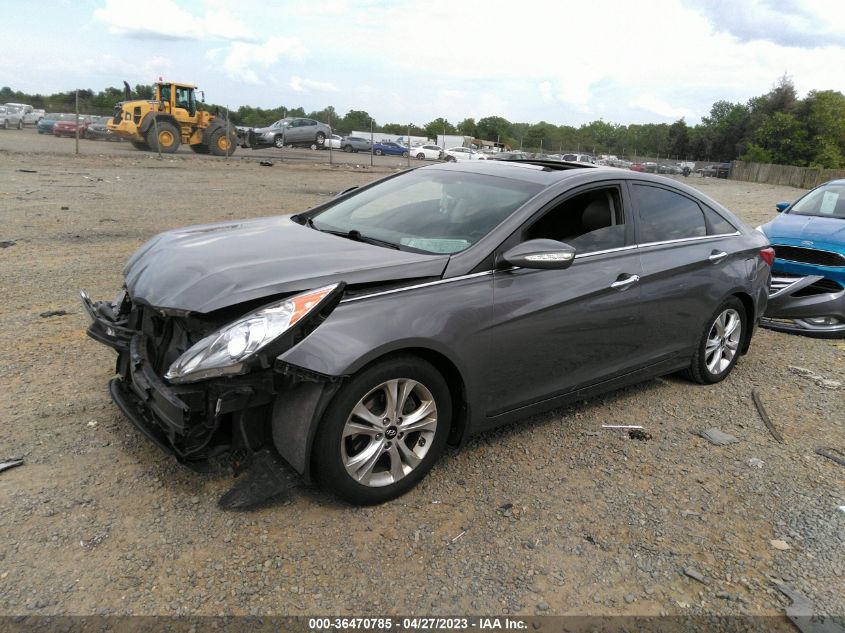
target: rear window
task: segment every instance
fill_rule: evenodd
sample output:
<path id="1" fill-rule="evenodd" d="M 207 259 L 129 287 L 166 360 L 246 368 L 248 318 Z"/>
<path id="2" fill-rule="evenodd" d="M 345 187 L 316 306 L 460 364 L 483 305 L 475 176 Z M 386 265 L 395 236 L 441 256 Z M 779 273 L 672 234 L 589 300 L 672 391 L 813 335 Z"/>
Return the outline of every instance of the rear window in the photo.
<path id="1" fill-rule="evenodd" d="M 707 232 L 704 215 L 699 205 L 691 199 L 678 193 L 654 186 L 635 184 L 632 189 L 637 208 L 638 218 L 638 242 L 642 244 L 705 236 Z"/>

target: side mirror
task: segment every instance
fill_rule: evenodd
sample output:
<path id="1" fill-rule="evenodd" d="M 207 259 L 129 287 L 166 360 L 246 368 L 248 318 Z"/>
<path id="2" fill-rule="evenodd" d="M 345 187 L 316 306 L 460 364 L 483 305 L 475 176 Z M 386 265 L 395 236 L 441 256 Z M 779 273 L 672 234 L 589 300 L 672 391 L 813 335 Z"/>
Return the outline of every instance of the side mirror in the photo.
<path id="1" fill-rule="evenodd" d="M 789 202 L 778 202 L 775 206 L 777 212 L 780 213 L 782 212 L 789 207 L 791 203 Z"/>
<path id="2" fill-rule="evenodd" d="M 513 266 L 531 269 L 566 269 L 571 265 L 575 257 L 576 249 L 565 243 L 549 239 L 533 239 L 522 243 L 510 249 L 503 254 L 502 260 Z"/>

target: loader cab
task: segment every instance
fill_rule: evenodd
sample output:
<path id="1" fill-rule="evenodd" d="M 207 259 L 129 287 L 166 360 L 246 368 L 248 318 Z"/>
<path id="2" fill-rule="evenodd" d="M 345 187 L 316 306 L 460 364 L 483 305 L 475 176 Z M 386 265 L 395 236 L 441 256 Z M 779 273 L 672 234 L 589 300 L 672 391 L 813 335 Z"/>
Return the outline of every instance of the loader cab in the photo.
<path id="1" fill-rule="evenodd" d="M 155 84 L 153 99 L 163 104 L 164 110 L 172 113 L 180 120 L 185 118 L 185 116 L 192 118 L 196 116 L 198 110 L 195 86 L 186 84 L 168 83 L 159 82 Z M 183 111 L 185 112 L 177 112 L 177 109 Z"/>

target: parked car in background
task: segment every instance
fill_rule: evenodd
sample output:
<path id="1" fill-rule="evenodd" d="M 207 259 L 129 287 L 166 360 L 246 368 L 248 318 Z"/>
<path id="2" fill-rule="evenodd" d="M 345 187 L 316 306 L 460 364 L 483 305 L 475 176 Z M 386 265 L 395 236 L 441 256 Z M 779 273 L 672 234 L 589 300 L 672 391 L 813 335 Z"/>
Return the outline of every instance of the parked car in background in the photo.
<path id="1" fill-rule="evenodd" d="M 342 139 L 341 145 L 343 150 L 348 153 L 363 151 L 369 153 L 372 149 L 372 145 L 369 139 L 356 136 L 347 136 Z"/>
<path id="2" fill-rule="evenodd" d="M 316 144 L 316 142 L 311 145 L 311 150 L 326 149 L 341 149 L 341 144 L 343 140 L 342 136 L 336 134 L 332 134 L 331 136 L 327 137 L 325 141 L 322 146 Z"/>
<path id="3" fill-rule="evenodd" d="M 38 121 L 45 115 L 45 110 L 41 109 L 33 109 L 30 111 L 25 113 L 24 118 L 24 125 L 37 125 Z"/>
<path id="4" fill-rule="evenodd" d="M 834 180 L 815 188 L 793 203 L 781 202 L 776 205 L 779 216 L 767 223 L 757 227 L 772 243 L 775 253 L 769 302 L 762 325 L 775 330 L 827 338 L 845 338 L 845 180 Z"/>
<path id="5" fill-rule="evenodd" d="M 562 156 L 562 160 L 568 162 L 575 162 L 585 164 L 595 164 L 595 160 L 591 155 L 583 154 L 579 154 L 567 153 Z"/>
<path id="6" fill-rule="evenodd" d="M 74 114 L 60 113 L 47 113 L 37 123 L 36 127 L 39 134 L 52 134 L 54 125 L 60 120 L 74 120 L 75 116 Z"/>
<path id="7" fill-rule="evenodd" d="M 726 179 L 729 177 L 731 167 L 731 163 L 719 163 L 710 165 L 696 171 L 703 177 L 714 177 Z"/>
<path id="8" fill-rule="evenodd" d="M 443 151 L 443 158 L 445 161 L 452 162 L 472 160 L 487 160 L 487 156 L 469 148 L 463 147 L 453 147 Z"/>
<path id="9" fill-rule="evenodd" d="M 373 153 L 377 155 L 396 155 L 406 157 L 410 154 L 409 153 L 407 148 L 392 141 L 381 141 L 373 144 Z"/>
<path id="10" fill-rule="evenodd" d="M 53 127 L 53 136 L 60 137 L 66 136 L 71 137 L 76 137 L 78 127 L 78 133 L 80 138 L 84 138 L 88 126 L 92 123 L 93 117 L 86 115 L 69 115 L 69 118 L 63 118 L 55 123 Z"/>
<path id="11" fill-rule="evenodd" d="M 122 141 L 122 138 L 109 130 L 107 126 L 108 122 L 112 120 L 112 116 L 103 116 L 101 117 L 95 117 L 88 126 L 84 129 L 84 138 L 94 140 Z"/>
<path id="12" fill-rule="evenodd" d="M 325 141 L 332 133 L 330 126 L 312 119 L 288 117 L 275 122 L 268 127 L 251 129 L 248 134 L 248 145 L 253 148 L 272 146 L 279 148 L 287 146 L 310 146 L 314 144 L 321 147 Z"/>
<path id="13" fill-rule="evenodd" d="M 438 160 L 443 151 L 440 146 L 428 144 L 418 146 L 411 149 L 412 155 L 419 160 L 423 160 L 427 159 L 432 160 Z"/>
<path id="14" fill-rule="evenodd" d="M 133 255 L 124 268 L 123 289 L 113 301 L 81 300 L 91 320 L 88 335 L 118 352 L 116 367 L 99 355 L 92 355 L 119 410 L 150 439 L 197 469 L 229 451 L 242 464 L 283 459 L 298 472 L 354 504 L 382 503 L 409 491 L 430 471 L 449 441 L 459 445 L 474 434 L 594 395 L 680 370 L 701 385 L 724 381 L 751 343 L 754 327 L 765 308 L 773 252 L 766 238 L 697 190 L 664 178 L 588 166 L 543 162 L 470 161 L 411 169 L 354 189 L 298 215 L 238 220 L 174 230 L 156 236 Z M 252 482 L 271 482 L 280 471 Z"/>
<path id="15" fill-rule="evenodd" d="M 528 154 L 524 152 L 520 151 L 503 151 L 499 152 L 490 158 L 496 160 L 527 160 L 530 158 Z"/>
<path id="16" fill-rule="evenodd" d="M 24 114 L 22 110 L 13 106 L 0 106 L 0 127 L 7 129 L 13 128 L 22 129 L 24 125 L 23 120 Z"/>

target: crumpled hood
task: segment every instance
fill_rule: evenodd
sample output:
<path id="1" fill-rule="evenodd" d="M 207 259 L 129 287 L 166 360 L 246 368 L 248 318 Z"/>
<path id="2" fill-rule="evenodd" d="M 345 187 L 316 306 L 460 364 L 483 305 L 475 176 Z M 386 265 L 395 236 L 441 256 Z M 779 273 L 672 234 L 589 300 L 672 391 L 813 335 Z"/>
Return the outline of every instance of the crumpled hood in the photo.
<path id="1" fill-rule="evenodd" d="M 767 236 L 771 239 L 785 239 L 808 240 L 821 243 L 838 244 L 840 249 L 845 245 L 845 220 L 835 218 L 800 215 L 789 213 L 779 215 L 779 216 L 764 226 Z"/>
<path id="2" fill-rule="evenodd" d="M 188 227 L 163 233 L 150 240 L 131 257 L 124 268 L 126 285 L 132 300 L 159 308 L 204 313 L 248 301 L 283 293 L 302 291 L 340 281 L 355 284 L 441 276 L 449 257 L 406 252 L 364 243 L 325 233 L 291 222 L 287 216 Z"/>

